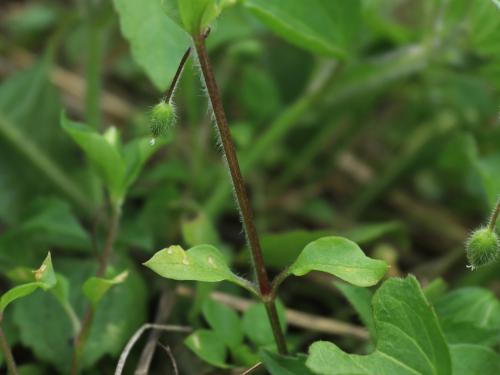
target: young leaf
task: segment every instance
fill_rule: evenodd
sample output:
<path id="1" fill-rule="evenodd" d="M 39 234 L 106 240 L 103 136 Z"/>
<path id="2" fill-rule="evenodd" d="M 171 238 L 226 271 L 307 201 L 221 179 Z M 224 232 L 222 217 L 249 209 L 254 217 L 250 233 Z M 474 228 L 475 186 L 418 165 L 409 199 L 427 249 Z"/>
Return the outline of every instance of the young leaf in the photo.
<path id="1" fill-rule="evenodd" d="M 252 11 L 271 29 L 289 42 L 316 53 L 335 57 L 346 58 L 356 44 L 356 40 L 360 29 L 361 5 L 360 0 L 311 0 L 307 1 L 299 0 L 247 0 L 243 3 Z"/>
<path id="2" fill-rule="evenodd" d="M 123 188 L 123 183 L 125 175 L 125 166 L 119 151 L 118 145 L 114 144 L 108 140 L 105 136 L 98 133 L 94 130 L 82 124 L 70 120 L 63 114 L 61 118 L 61 124 L 63 128 L 83 150 L 86 156 L 100 175 L 113 197 L 118 199 L 123 198 L 124 191 Z"/>
<path id="3" fill-rule="evenodd" d="M 224 258 L 219 250 L 210 245 L 200 245 L 193 247 L 186 251 L 177 245 L 174 245 L 159 251 L 148 261 L 144 265 L 151 269 L 162 277 L 178 280 L 190 280 L 210 282 L 217 282 L 225 280 L 237 283 L 237 277 L 230 270 Z"/>
<path id="4" fill-rule="evenodd" d="M 71 121 L 64 114 L 61 118 L 61 124 L 63 128 L 83 150 L 86 156 L 97 171 L 110 192 L 112 200 L 116 203 L 121 202 L 125 196 L 126 192 L 129 187 L 135 180 L 144 165 L 154 152 L 158 150 L 160 143 L 153 146 L 149 145 L 149 140 L 145 138 L 136 139 L 123 146 L 118 142 L 116 133 L 107 131 L 104 135 L 99 133 L 85 125 Z M 160 144 L 164 144 L 167 140 L 162 140 Z"/>
<path id="5" fill-rule="evenodd" d="M 213 331 L 205 330 L 197 330 L 185 339 L 185 343 L 195 354 L 208 363 L 220 368 L 227 368 L 228 366 L 225 361 L 226 353 L 226 348 L 224 344 L 220 339 Z"/>
<path id="6" fill-rule="evenodd" d="M 266 346 L 275 344 L 274 338 L 271 327 L 269 322 L 264 304 L 260 303 L 256 303 L 249 308 L 243 315 L 243 329 L 246 336 L 254 343 L 259 346 Z M 285 313 L 285 309 L 283 305 L 280 301 L 277 301 L 276 305 L 282 332 L 285 332 L 287 327 Z"/>
<path id="7" fill-rule="evenodd" d="M 344 238 L 338 237 L 324 237 L 308 244 L 303 250 L 297 259 L 289 268 L 289 272 L 297 276 L 301 276 L 306 274 L 313 270 L 326 272 L 338 277 L 352 284 L 365 287 L 375 285 L 384 275 L 388 268 L 387 264 L 380 260 L 375 260 L 365 256 L 363 252 L 356 243 Z"/>
<path id="8" fill-rule="evenodd" d="M 317 374 L 328 375 L 374 375 L 415 374 L 430 375 L 451 375 L 451 362 L 449 350 L 435 314 L 425 297 L 417 281 L 412 275 L 404 279 L 393 278 L 386 281 L 375 294 L 373 300 L 374 317 L 377 330 L 377 338 L 376 350 L 368 355 L 349 355 L 332 343 L 326 342 L 316 342 L 311 346 L 307 366 Z"/>
<path id="9" fill-rule="evenodd" d="M 114 277 L 115 278 L 108 279 L 97 277 L 91 277 L 85 281 L 82 287 L 83 294 L 88 298 L 91 303 L 92 307 L 95 309 L 100 301 L 112 286 L 123 283 L 128 276 L 128 271 L 123 271 L 123 272 Z"/>
<path id="10" fill-rule="evenodd" d="M 280 356 L 280 355 L 264 350 L 259 351 L 260 358 L 271 375 L 313 375 L 313 373 L 305 366 L 306 356 L 290 357 Z"/>
<path id="11" fill-rule="evenodd" d="M 243 339 L 242 325 L 239 316 L 234 310 L 227 306 L 209 299 L 207 299 L 204 304 L 202 310 L 205 318 L 219 339 L 229 347 L 235 347 L 242 343 Z"/>
<path id="12" fill-rule="evenodd" d="M 43 289 L 45 291 L 55 286 L 57 282 L 53 268 L 50 253 L 49 253 L 38 270 L 33 271 L 34 279 L 35 281 L 17 286 L 9 290 L 0 297 L 0 316 L 4 311 L 5 309 L 11 302 L 29 295 L 39 288 Z"/>
<path id="13" fill-rule="evenodd" d="M 114 4 L 119 16 L 121 29 L 124 36 L 130 43 L 133 58 L 144 70 L 151 80 L 159 90 L 164 91 L 172 80 L 183 55 L 190 44 L 190 39 L 187 33 L 168 16 L 162 7 L 162 0 L 139 1 L 135 0 L 114 0 Z"/>
<path id="14" fill-rule="evenodd" d="M 177 0 L 179 14 L 184 26 L 185 30 L 194 36 L 200 33 L 212 21 L 217 17 L 220 11 L 216 0 Z"/>

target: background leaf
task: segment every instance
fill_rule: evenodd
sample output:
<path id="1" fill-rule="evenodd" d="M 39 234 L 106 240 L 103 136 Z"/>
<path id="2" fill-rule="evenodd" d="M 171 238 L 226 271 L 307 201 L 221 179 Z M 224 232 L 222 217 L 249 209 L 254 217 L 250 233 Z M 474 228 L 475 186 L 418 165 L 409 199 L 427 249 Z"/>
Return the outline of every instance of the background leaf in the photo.
<path id="1" fill-rule="evenodd" d="M 313 0 L 306 2 L 299 0 L 245 0 L 244 4 L 253 12 L 269 27 L 280 36 L 288 41 L 301 47 L 320 54 L 344 58 L 348 57 L 350 52 L 354 49 L 360 26 L 360 0 Z"/>
<path id="2" fill-rule="evenodd" d="M 275 346 L 274 338 L 267 315 L 265 307 L 262 303 L 254 303 L 243 315 L 243 328 L 245 335 L 249 337 L 252 342 L 259 346 Z M 282 332 L 286 332 L 287 326 L 285 314 L 285 309 L 282 303 L 278 299 L 276 306 Z"/>
<path id="3" fill-rule="evenodd" d="M 198 330 L 186 338 L 185 343 L 194 353 L 205 361 L 217 367 L 224 368 L 228 367 L 225 362 L 226 352 L 226 348 L 223 342 L 221 341 L 219 336 L 212 331 L 206 330 Z"/>
<path id="4" fill-rule="evenodd" d="M 115 7 L 119 15 L 121 28 L 123 34 L 130 44 L 133 57 L 144 70 L 151 80 L 159 90 L 164 91 L 171 81 L 176 71 L 181 58 L 190 44 L 189 36 L 172 20 L 166 14 L 159 0 L 151 0 L 143 2 L 132 0 L 114 0 Z"/>
<path id="5" fill-rule="evenodd" d="M 231 308 L 218 302 L 216 302 L 208 298 L 205 302 L 202 309 L 205 318 L 216 335 L 229 347 L 236 347 L 243 342 L 243 338 L 242 325 L 238 314 Z"/>

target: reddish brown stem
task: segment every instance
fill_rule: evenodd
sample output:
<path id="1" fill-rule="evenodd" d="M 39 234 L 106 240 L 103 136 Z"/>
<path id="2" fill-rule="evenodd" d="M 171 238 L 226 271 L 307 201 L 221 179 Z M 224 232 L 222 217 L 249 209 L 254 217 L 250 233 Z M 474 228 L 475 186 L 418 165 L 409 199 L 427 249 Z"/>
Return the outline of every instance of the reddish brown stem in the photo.
<path id="1" fill-rule="evenodd" d="M 193 37 L 205 85 L 209 96 L 215 119 L 220 140 L 222 144 L 226 163 L 229 170 L 236 198 L 252 257 L 253 266 L 255 271 L 261 297 L 265 303 L 266 308 L 278 349 L 281 354 L 285 354 L 287 351 L 285 340 L 279 324 L 279 318 L 277 314 L 274 299 L 270 298 L 271 288 L 264 261 L 257 231 L 254 222 L 252 209 L 250 204 L 241 172 L 235 148 L 230 131 L 219 91 L 205 45 L 205 35 L 201 34 Z"/>

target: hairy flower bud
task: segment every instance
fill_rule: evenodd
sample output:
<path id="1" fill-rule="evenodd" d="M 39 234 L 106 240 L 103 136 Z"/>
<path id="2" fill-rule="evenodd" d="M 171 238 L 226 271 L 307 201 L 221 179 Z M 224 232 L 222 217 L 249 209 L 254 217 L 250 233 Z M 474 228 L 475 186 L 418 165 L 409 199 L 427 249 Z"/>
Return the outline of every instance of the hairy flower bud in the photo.
<path id="1" fill-rule="evenodd" d="M 472 269 L 478 268 L 491 263 L 497 259 L 500 254 L 500 244 L 499 239 L 496 233 L 488 228 L 481 228 L 474 231 L 467 242 L 466 248 L 466 252 L 468 260 Z"/>
<path id="2" fill-rule="evenodd" d="M 166 135 L 168 131 L 174 123 L 175 118 L 175 114 L 173 106 L 171 104 L 164 101 L 162 101 L 154 106 L 151 112 L 150 119 L 150 128 L 153 138 L 158 138 Z"/>

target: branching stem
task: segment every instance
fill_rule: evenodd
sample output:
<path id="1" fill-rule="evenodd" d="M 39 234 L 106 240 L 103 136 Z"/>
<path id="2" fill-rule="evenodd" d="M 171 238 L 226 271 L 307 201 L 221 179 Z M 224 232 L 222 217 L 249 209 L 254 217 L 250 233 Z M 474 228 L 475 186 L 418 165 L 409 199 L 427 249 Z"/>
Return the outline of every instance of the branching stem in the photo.
<path id="1" fill-rule="evenodd" d="M 229 170 L 238 206 L 243 223 L 244 228 L 251 252 L 253 265 L 255 271 L 261 297 L 265 304 L 267 313 L 272 327 L 273 333 L 278 349 L 281 354 L 286 354 L 287 350 L 285 340 L 281 330 L 277 313 L 274 299 L 270 298 L 271 288 L 263 258 L 258 235 L 254 222 L 252 209 L 250 204 L 241 172 L 235 148 L 230 131 L 217 84 L 214 75 L 205 44 L 205 34 L 200 34 L 193 37 L 196 50 L 204 81 L 213 111 L 217 128 L 224 152 L 225 159 Z"/>

